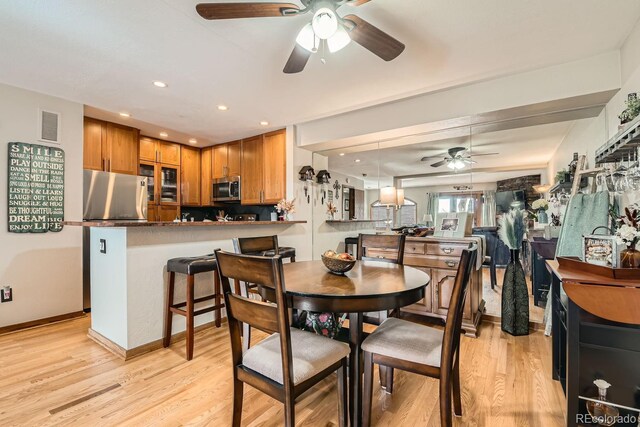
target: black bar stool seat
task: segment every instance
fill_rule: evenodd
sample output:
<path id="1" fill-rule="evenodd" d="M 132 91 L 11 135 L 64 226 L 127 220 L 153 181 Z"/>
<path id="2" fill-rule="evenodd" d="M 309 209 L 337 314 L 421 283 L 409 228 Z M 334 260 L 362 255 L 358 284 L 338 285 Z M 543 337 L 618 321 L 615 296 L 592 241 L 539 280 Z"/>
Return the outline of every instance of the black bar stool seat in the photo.
<path id="1" fill-rule="evenodd" d="M 163 339 L 163 347 L 168 347 L 171 341 L 172 331 L 172 317 L 174 313 L 186 317 L 186 357 L 188 361 L 193 358 L 194 340 L 194 317 L 209 312 L 215 311 L 214 323 L 217 328 L 221 326 L 221 310 L 224 306 L 218 274 L 214 273 L 214 293 L 203 297 L 195 298 L 194 288 L 195 280 L 195 275 L 209 272 L 216 272 L 217 264 L 214 254 L 196 257 L 182 257 L 170 259 L 167 263 L 167 270 L 169 274 L 169 285 L 166 303 L 165 332 Z M 184 274 L 187 278 L 186 301 L 181 303 L 174 303 L 175 273 Z M 196 303 L 212 300 L 215 300 L 214 305 L 198 310 L 193 309 Z"/>

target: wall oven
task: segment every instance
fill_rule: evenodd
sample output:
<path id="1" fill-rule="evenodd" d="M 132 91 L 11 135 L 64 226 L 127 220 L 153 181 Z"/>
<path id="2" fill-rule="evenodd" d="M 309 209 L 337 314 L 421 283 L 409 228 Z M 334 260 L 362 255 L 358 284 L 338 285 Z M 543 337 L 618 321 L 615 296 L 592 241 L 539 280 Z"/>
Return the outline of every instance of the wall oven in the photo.
<path id="1" fill-rule="evenodd" d="M 240 176 L 231 176 L 213 180 L 212 189 L 212 200 L 215 202 L 221 202 L 240 201 L 241 193 Z"/>

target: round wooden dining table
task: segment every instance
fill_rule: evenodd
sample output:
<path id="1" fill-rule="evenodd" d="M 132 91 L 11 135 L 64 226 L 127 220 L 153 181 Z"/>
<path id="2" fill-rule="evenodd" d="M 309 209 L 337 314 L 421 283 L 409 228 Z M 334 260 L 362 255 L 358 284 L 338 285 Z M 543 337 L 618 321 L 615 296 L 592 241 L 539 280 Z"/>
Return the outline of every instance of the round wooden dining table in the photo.
<path id="1" fill-rule="evenodd" d="M 284 278 L 286 292 L 290 299 L 292 307 L 303 310 L 322 312 L 348 313 L 350 354 L 349 371 L 349 405 L 351 426 L 361 425 L 362 409 L 362 361 L 361 344 L 363 340 L 363 313 L 395 309 L 412 304 L 424 298 L 426 286 L 431 282 L 428 274 L 418 269 L 386 262 L 370 261 L 357 261 L 353 269 L 343 275 L 330 273 L 321 261 L 305 261 L 284 264 Z"/>

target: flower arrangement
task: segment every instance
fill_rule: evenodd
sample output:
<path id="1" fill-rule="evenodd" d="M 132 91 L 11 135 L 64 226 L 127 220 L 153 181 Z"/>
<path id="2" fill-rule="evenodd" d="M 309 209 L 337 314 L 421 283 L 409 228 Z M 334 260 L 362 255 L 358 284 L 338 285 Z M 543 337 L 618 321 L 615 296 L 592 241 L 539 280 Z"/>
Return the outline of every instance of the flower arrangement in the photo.
<path id="1" fill-rule="evenodd" d="M 275 205 L 275 209 L 279 212 L 286 214 L 290 214 L 295 213 L 295 199 L 288 201 L 286 199 L 282 199 Z"/>
<path id="2" fill-rule="evenodd" d="M 533 210 L 537 211 L 541 209 L 546 211 L 549 207 L 549 202 L 545 199 L 538 199 L 533 202 L 531 206 Z"/>
<path id="3" fill-rule="evenodd" d="M 327 213 L 333 220 L 334 215 L 336 214 L 338 210 L 334 203 L 332 202 L 328 202 L 327 205 Z"/>
<path id="4" fill-rule="evenodd" d="M 634 249 L 640 240 L 640 207 L 637 203 L 625 208 L 625 215 L 618 217 L 616 220 L 617 229 L 615 233 L 616 239 L 619 244 L 623 244 L 628 248 Z"/>
<path id="5" fill-rule="evenodd" d="M 511 250 L 519 250 L 522 246 L 522 244 L 526 230 L 526 221 L 525 221 L 527 214 L 525 210 L 513 209 L 506 213 L 502 216 L 499 222 L 500 228 L 498 232 L 500 238 Z"/>

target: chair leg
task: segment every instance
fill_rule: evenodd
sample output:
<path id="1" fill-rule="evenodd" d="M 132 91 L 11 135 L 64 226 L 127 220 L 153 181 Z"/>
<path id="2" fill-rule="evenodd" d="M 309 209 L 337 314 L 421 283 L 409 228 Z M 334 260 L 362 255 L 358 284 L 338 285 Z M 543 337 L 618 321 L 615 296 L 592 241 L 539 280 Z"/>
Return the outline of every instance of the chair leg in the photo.
<path id="1" fill-rule="evenodd" d="M 371 421 L 372 399 L 373 377 L 373 367 L 372 353 L 364 351 L 364 373 L 363 396 L 362 426 L 366 427 L 370 426 Z"/>
<path id="2" fill-rule="evenodd" d="M 459 417 L 463 416 L 462 415 L 462 409 L 460 387 L 459 360 L 459 356 L 457 354 L 456 356 L 453 369 L 452 382 L 453 402 L 454 410 L 454 414 Z"/>
<path id="3" fill-rule="evenodd" d="M 385 391 L 389 394 L 392 394 L 393 392 L 394 372 L 394 368 L 390 367 L 387 367 L 386 372 L 386 377 L 385 381 L 386 385 Z"/>
<path id="4" fill-rule="evenodd" d="M 219 328 L 221 325 L 221 310 L 220 306 L 221 302 L 221 288 L 219 278 L 217 272 L 218 271 L 214 271 L 214 281 L 215 305 L 219 307 L 215 311 L 215 320 L 214 320 L 216 328 Z"/>
<path id="5" fill-rule="evenodd" d="M 241 425 L 242 412 L 243 402 L 243 382 L 237 379 L 234 379 L 233 400 L 233 418 L 232 427 L 240 427 Z"/>
<path id="6" fill-rule="evenodd" d="M 284 402 L 285 412 L 285 427 L 295 427 L 295 399 L 292 397 L 286 397 Z"/>
<path id="7" fill-rule="evenodd" d="M 451 385 L 452 381 L 449 373 L 441 370 L 439 385 L 439 392 L 441 427 L 452 427 L 452 406 Z"/>
<path id="8" fill-rule="evenodd" d="M 165 305 L 166 310 L 165 319 L 165 331 L 163 339 L 163 344 L 164 348 L 169 347 L 171 341 L 172 327 L 172 320 L 173 314 L 171 310 L 171 306 L 173 305 L 174 292 L 175 278 L 175 272 L 169 272 L 169 281 L 168 288 L 167 297 Z"/>
<path id="9" fill-rule="evenodd" d="M 337 371 L 338 391 L 338 405 L 339 423 L 339 427 L 347 427 L 349 418 L 347 388 L 348 390 L 347 378 L 347 374 L 348 370 L 347 365 L 347 361 L 348 360 L 344 359 L 341 366 Z"/>
<path id="10" fill-rule="evenodd" d="M 194 275 L 187 275 L 186 307 L 186 346 L 187 360 L 192 360 L 193 356 L 194 344 Z"/>
<path id="11" fill-rule="evenodd" d="M 490 270 L 490 276 L 491 288 L 493 291 L 497 285 L 497 276 L 495 262 L 494 260 L 491 261 Z"/>
<path id="12" fill-rule="evenodd" d="M 296 262 L 296 258 L 297 257 L 293 256 L 290 258 L 290 262 Z"/>
<path id="13" fill-rule="evenodd" d="M 251 334 L 251 328 L 249 324 L 242 322 L 242 340 L 243 352 L 248 350 L 250 348 Z M 240 282 L 240 295 L 244 296 L 248 298 L 249 292 L 248 283 L 244 282 Z"/>

